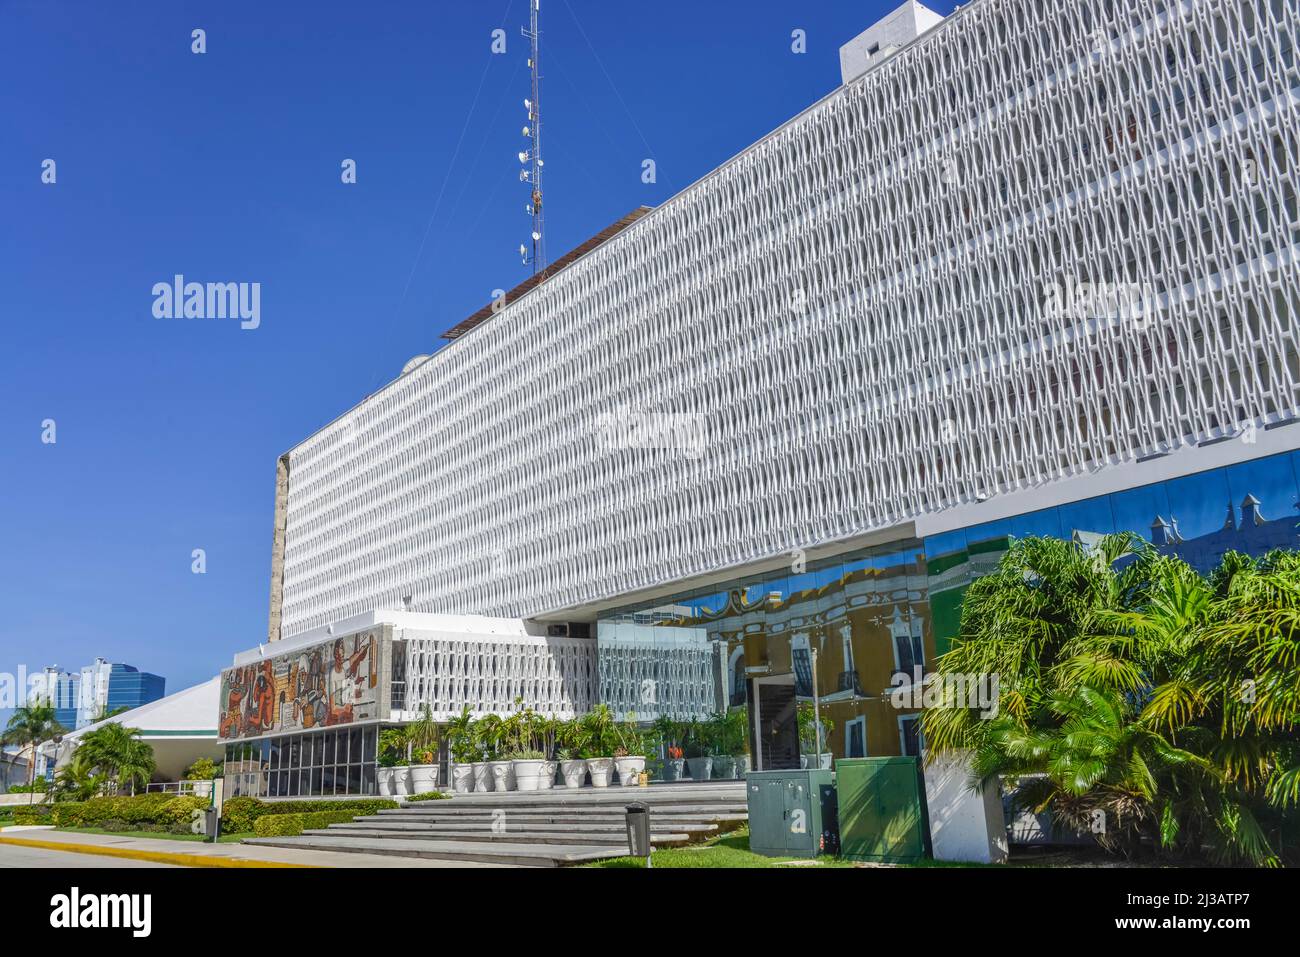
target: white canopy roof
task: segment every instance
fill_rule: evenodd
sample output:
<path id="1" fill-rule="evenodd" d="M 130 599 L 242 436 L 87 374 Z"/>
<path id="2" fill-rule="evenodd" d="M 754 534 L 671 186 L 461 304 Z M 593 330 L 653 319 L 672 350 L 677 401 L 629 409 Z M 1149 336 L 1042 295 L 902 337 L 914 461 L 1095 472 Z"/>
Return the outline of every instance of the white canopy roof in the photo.
<path id="1" fill-rule="evenodd" d="M 92 724 L 67 734 L 65 740 L 76 740 L 88 732 L 110 722 L 141 729 L 141 739 L 147 740 L 163 738 L 195 738 L 216 739 L 220 676 L 201 684 L 186 689 L 97 723 Z"/>

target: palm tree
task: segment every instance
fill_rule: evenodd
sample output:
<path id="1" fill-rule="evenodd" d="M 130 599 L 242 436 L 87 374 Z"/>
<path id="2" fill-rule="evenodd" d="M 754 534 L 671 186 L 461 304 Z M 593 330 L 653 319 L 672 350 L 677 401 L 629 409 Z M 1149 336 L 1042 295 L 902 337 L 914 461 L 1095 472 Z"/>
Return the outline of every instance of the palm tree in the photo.
<path id="1" fill-rule="evenodd" d="M 462 712 L 448 722 L 446 729 L 446 733 L 453 762 L 459 764 L 471 764 L 481 756 L 476 751 L 474 720 L 469 706 L 465 705 Z"/>
<path id="2" fill-rule="evenodd" d="M 0 743 L 7 745 L 16 744 L 23 748 L 30 748 L 28 775 L 28 784 L 31 788 L 35 782 L 36 746 L 67 731 L 55 719 L 55 709 L 48 701 L 38 700 L 14 710 L 1 737 Z"/>
<path id="3" fill-rule="evenodd" d="M 60 800 L 85 801 L 96 796 L 102 792 L 107 782 L 106 776 L 98 773 L 82 753 L 74 753 L 72 759 L 57 775 L 57 792 Z"/>
<path id="4" fill-rule="evenodd" d="M 109 722 L 83 735 L 77 752 L 88 764 L 107 776 L 110 790 L 115 792 L 123 784 L 128 785 L 133 795 L 137 784 L 147 784 L 156 767 L 151 746 L 137 739 L 141 729 L 127 728 L 116 722 Z"/>
<path id="5" fill-rule="evenodd" d="M 973 751 L 977 785 L 1001 775 L 1018 784 L 1023 802 L 1076 826 L 1091 825 L 1100 811 L 1109 825 L 1102 845 L 1130 853 L 1144 837 L 1165 851 L 1224 861 L 1279 864 L 1275 836 L 1300 797 L 1300 554 L 1282 551 L 1257 560 L 1230 552 L 1208 580 L 1183 562 L 1129 536 L 1109 536 L 1093 549 L 1050 539 L 1015 541 L 996 571 L 967 589 L 959 638 L 938 666 L 938 675 L 998 675 L 1000 712 L 992 722 L 963 707 L 931 708 L 923 719 L 931 754 L 961 750 Z"/>
<path id="6" fill-rule="evenodd" d="M 1010 717 L 997 717 L 971 760 L 973 772 L 984 782 L 1001 775 L 1017 779 L 1028 776 L 1017 794 L 1018 801 L 1038 812 L 1050 808 L 1056 820 L 1081 833 L 1094 832 L 1102 846 L 1131 856 L 1144 832 L 1158 820 L 1164 806 L 1159 783 L 1185 770 L 1218 781 L 1216 770 L 1208 760 L 1174 746 L 1163 735 L 1131 720 L 1131 708 L 1120 693 L 1082 686 L 1067 694 L 1051 695 L 1045 709 L 1055 722 L 1026 730 Z"/>

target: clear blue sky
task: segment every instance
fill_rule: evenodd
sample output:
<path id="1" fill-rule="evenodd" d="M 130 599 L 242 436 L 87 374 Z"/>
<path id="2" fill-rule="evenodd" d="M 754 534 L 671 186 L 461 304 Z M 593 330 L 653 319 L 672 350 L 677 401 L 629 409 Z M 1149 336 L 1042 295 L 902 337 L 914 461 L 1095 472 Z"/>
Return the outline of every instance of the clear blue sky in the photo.
<path id="1" fill-rule="evenodd" d="M 265 636 L 276 457 L 398 373 L 409 356 L 435 349 L 440 333 L 525 276 L 515 251 L 529 230 L 517 165 L 527 73 L 521 36 L 528 0 L 361 2 L 0 0 L 0 669 L 79 666 L 100 655 L 165 675 L 171 692 L 204 680 Z M 839 85 L 838 48 L 899 1 L 543 0 L 548 245 L 554 258 L 641 203 L 655 206 Z M 194 280 L 261 282 L 261 327 L 154 319 L 151 287 L 177 273 Z M 508 55 L 491 55 L 490 33 L 507 29 Z M 340 184 L 343 159 L 358 163 L 358 184 Z M 191 30 L 206 29 L 207 53 L 191 53 Z M 190 573 L 194 548 L 206 549 L 207 574 Z M 658 184 L 641 183 L 641 163 L 656 159 Z M 808 53 L 790 52 L 795 28 L 807 30 Z M 54 158 L 58 182 L 42 185 L 41 164 Z M 57 444 L 40 442 L 45 419 L 56 420 Z"/>

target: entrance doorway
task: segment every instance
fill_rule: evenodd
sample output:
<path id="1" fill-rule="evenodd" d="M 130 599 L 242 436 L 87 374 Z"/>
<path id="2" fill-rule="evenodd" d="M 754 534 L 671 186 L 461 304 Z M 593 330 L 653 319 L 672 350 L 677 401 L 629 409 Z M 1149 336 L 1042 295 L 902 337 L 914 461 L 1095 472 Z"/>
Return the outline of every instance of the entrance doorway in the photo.
<path id="1" fill-rule="evenodd" d="M 757 744 L 754 755 L 757 771 L 797 769 L 799 765 L 797 714 L 795 676 L 788 674 L 754 679 L 752 738 Z"/>

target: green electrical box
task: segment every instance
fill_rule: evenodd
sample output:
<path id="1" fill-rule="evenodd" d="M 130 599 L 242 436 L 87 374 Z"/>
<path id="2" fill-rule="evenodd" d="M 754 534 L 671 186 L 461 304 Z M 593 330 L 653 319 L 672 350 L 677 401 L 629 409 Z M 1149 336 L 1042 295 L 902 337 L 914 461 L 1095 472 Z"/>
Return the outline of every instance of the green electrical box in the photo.
<path id="1" fill-rule="evenodd" d="M 746 775 L 751 851 L 768 856 L 783 857 L 816 857 L 821 851 L 821 841 L 824 823 L 833 817 L 834 775 L 832 771 L 819 769 L 752 772 Z"/>
<path id="2" fill-rule="evenodd" d="M 840 759 L 836 764 L 836 778 L 841 856 L 847 859 L 874 862 L 910 863 L 927 857 L 926 831 L 928 827 L 919 767 L 915 757 Z"/>

